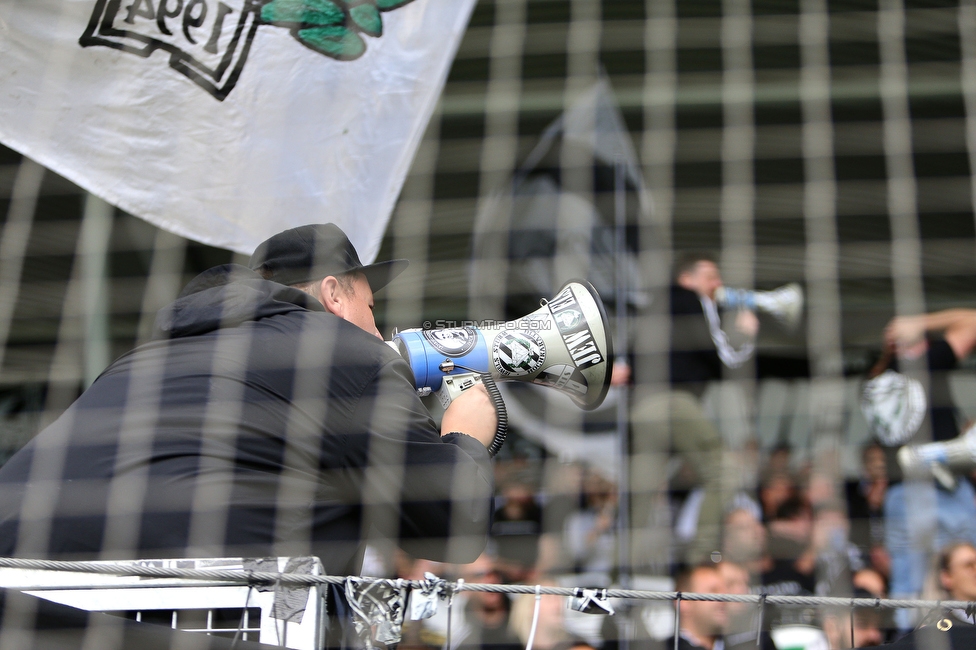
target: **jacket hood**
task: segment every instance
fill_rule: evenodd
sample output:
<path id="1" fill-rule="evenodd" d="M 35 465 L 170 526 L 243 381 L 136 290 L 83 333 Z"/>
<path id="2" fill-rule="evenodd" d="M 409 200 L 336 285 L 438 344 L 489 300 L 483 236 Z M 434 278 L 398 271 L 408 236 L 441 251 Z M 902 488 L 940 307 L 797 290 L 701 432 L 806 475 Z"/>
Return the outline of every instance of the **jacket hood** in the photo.
<path id="1" fill-rule="evenodd" d="M 302 291 L 263 279 L 261 275 L 241 265 L 227 264 L 212 268 L 200 274 L 187 285 L 175 301 L 157 312 L 152 339 L 166 339 L 205 334 L 218 329 L 235 327 L 247 322 L 293 311 L 325 311 L 320 303 Z"/>

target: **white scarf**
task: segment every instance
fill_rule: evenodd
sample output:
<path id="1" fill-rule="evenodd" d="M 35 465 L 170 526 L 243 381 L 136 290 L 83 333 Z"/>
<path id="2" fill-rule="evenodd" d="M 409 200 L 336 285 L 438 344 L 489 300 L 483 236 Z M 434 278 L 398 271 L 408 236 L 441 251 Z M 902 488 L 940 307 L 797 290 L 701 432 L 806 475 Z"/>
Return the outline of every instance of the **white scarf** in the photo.
<path id="1" fill-rule="evenodd" d="M 730 368 L 737 368 L 744 364 L 751 356 L 754 350 L 754 343 L 747 341 L 737 350 L 732 346 L 725 331 L 721 327 L 721 321 L 715 303 L 709 298 L 705 296 L 699 296 L 709 327 L 711 337 L 715 345 L 720 358 L 724 365 Z"/>

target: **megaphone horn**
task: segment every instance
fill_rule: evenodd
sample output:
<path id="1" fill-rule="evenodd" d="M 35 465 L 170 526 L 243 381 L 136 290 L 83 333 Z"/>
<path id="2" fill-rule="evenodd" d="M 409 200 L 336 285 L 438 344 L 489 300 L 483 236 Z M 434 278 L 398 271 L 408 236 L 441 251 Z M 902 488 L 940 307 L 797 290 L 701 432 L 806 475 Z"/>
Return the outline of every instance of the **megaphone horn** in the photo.
<path id="1" fill-rule="evenodd" d="M 723 287 L 716 290 L 715 297 L 717 304 L 729 309 L 745 309 L 762 311 L 775 317 L 787 328 L 792 329 L 796 327 L 802 314 L 804 298 L 802 287 L 797 283 L 791 283 L 770 291 L 753 291 L 742 289 Z"/>
<path id="2" fill-rule="evenodd" d="M 898 450 L 897 459 L 905 475 L 912 477 L 926 477 L 931 474 L 948 489 L 955 489 L 955 480 L 951 473 L 965 474 L 976 468 L 976 425 L 957 437 L 950 440 L 914 445 L 905 445 Z"/>
<path id="3" fill-rule="evenodd" d="M 497 381 L 525 381 L 555 388 L 567 394 L 577 405 L 586 410 L 595 409 L 602 403 L 609 390 L 613 355 L 607 316 L 599 295 L 590 283 L 578 280 L 567 283 L 551 300 L 543 301 L 539 309 L 519 319 L 508 321 L 489 321 L 456 328 L 430 329 L 411 329 L 398 332 L 390 343 L 407 361 L 414 373 L 415 386 L 422 395 L 435 392 L 444 406 L 472 384 L 480 373 L 488 373 Z"/>

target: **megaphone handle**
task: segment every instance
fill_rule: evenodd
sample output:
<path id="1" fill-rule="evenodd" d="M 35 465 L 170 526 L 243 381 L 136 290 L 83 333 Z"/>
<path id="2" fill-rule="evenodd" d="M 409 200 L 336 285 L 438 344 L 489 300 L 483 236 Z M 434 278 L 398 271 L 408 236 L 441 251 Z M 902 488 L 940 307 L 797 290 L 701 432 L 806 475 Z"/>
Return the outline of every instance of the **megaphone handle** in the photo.
<path id="1" fill-rule="evenodd" d="M 507 410 L 499 390 L 492 376 L 488 373 L 481 373 L 480 377 L 491 399 L 496 411 L 496 431 L 493 439 L 491 443 L 487 448 L 490 456 L 494 457 L 502 447 L 506 439 L 508 425 Z"/>

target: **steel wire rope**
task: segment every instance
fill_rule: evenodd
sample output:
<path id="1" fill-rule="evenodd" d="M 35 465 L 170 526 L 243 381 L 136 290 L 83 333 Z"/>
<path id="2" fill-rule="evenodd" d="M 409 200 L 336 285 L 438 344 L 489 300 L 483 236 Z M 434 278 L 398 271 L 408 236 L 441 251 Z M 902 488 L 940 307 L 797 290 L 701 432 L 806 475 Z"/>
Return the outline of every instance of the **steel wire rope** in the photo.
<path id="1" fill-rule="evenodd" d="M 87 573 L 110 576 L 192 580 L 214 582 L 217 586 L 240 585 L 277 584 L 291 586 L 317 586 L 344 583 L 348 577 L 372 580 L 357 576 L 339 576 L 250 571 L 241 569 L 190 569 L 107 563 L 8 558 L 0 558 L 0 568 Z M 889 609 L 915 608 L 920 609 L 976 609 L 976 601 L 943 600 L 859 598 L 761 594 L 735 594 L 617 589 L 606 589 L 606 598 L 670 601 L 682 600 L 791 606 L 867 607 Z M 459 580 L 452 584 L 454 591 L 489 592 L 512 594 L 535 594 L 537 589 L 539 594 L 571 597 L 582 587 L 565 587 L 470 583 Z M 414 588 L 421 588 L 425 581 L 401 579 L 400 584 Z M 374 581 L 396 586 L 398 579 L 373 578 Z M 28 591 L 36 587 L 16 587 Z M 0 588 L 4 578 L 0 573 Z M 91 584 L 78 588 L 92 588 Z"/>

